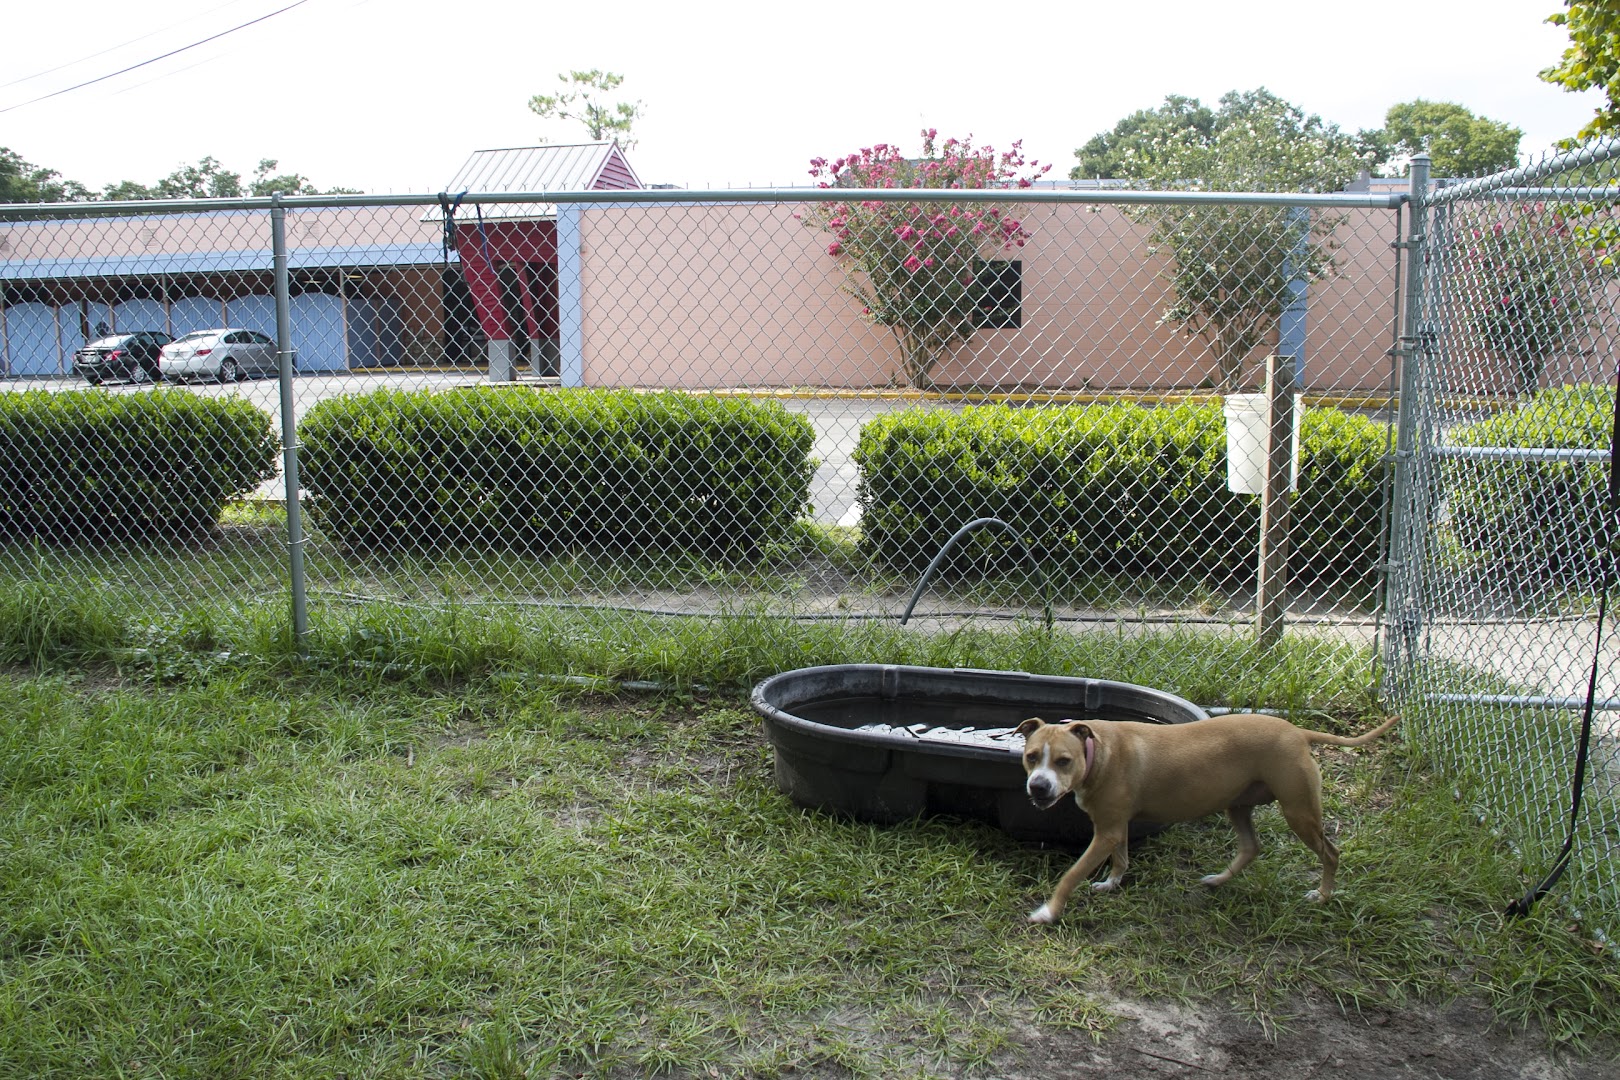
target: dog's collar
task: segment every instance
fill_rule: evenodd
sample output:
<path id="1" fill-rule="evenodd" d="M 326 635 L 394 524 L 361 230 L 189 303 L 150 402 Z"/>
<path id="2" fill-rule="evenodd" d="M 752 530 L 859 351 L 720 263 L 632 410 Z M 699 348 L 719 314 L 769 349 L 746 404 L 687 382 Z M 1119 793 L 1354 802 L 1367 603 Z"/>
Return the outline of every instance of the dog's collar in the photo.
<path id="1" fill-rule="evenodd" d="M 1082 784 L 1089 775 L 1092 770 L 1094 754 L 1095 741 L 1093 736 L 1088 735 L 1084 740 L 1084 771 L 1081 778 Z"/>

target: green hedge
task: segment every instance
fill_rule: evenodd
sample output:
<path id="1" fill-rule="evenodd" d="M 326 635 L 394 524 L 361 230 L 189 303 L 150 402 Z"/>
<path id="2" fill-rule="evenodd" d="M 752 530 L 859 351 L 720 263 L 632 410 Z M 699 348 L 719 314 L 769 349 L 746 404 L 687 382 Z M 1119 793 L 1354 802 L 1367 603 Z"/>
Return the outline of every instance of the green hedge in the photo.
<path id="1" fill-rule="evenodd" d="M 1561 583 L 1569 587 L 1595 588 L 1600 565 L 1608 469 L 1608 463 L 1549 462 L 1449 459 L 1444 468 L 1446 532 L 1452 542 L 1451 549 L 1464 566 L 1535 584 Z M 1613 421 L 1614 388 L 1583 384 L 1542 391 L 1513 409 L 1452 432 L 1450 443 L 1466 447 L 1608 449 Z"/>
<path id="2" fill-rule="evenodd" d="M 954 531 L 975 517 L 992 516 L 1006 520 L 1051 569 L 1159 578 L 1194 577 L 1226 584 L 1252 580 L 1258 556 L 1259 498 L 1231 494 L 1226 487 L 1225 423 L 1220 405 L 1184 405 L 1156 408 L 1125 404 L 1044 408 L 974 407 L 961 412 L 909 411 L 878 418 L 864 428 L 856 451 L 863 511 L 863 541 L 870 554 L 895 570 L 912 574 L 927 564 Z M 1370 585 L 1376 576 L 1384 427 L 1366 419 L 1326 409 L 1310 409 L 1303 424 L 1300 487 L 1293 504 L 1290 568 L 1296 585 Z M 1012 569 L 1022 556 L 1013 540 L 998 532 L 980 531 L 973 555 L 995 569 Z"/>
<path id="3" fill-rule="evenodd" d="M 324 401 L 310 411 L 300 426 L 302 477 L 318 525 L 331 537 L 356 546 L 476 544 L 527 548 L 583 544 L 625 547 L 754 547 L 786 530 L 806 511 L 811 475 L 812 425 L 778 404 L 689 394 L 481 387 L 437 393 L 385 391 Z"/>
<path id="4" fill-rule="evenodd" d="M 100 390 L 52 392 L 37 390 L 0 394 L 0 535 L 100 541 L 145 537 L 188 539 L 211 532 L 225 503 L 252 491 L 260 482 L 276 475 L 279 444 L 268 415 L 238 397 L 209 398 L 178 389 L 116 395 Z"/>

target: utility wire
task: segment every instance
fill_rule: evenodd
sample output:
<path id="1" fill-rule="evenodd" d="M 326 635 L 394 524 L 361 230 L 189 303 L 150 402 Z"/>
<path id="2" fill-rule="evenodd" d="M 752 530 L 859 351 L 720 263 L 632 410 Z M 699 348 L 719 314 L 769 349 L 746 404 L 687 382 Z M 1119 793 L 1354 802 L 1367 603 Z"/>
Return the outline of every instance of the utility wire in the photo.
<path id="1" fill-rule="evenodd" d="M 6 88 L 30 81 L 123 49 L 129 46 L 167 32 L 185 23 L 242 2 L 242 0 L 227 0 L 227 2 L 208 9 L 195 15 L 156 29 L 140 36 L 80 58 L 69 61 L 51 68 L 5 82 L 0 84 L 0 89 Z"/>
<path id="2" fill-rule="evenodd" d="M 176 55 L 261 22 L 307 3 L 309 0 L 295 0 L 295 2 L 261 16 L 153 58 L 105 75 L 4 108 L 0 108 L 2 114 L 101 82 Z"/>

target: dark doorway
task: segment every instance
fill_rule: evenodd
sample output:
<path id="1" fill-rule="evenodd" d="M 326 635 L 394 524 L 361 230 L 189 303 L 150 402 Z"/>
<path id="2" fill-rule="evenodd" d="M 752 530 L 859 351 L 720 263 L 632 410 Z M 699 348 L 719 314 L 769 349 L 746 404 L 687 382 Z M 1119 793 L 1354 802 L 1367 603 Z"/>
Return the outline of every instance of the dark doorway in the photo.
<path id="1" fill-rule="evenodd" d="M 442 279 L 444 311 L 445 357 L 447 362 L 456 365 L 480 364 L 486 357 L 487 341 L 480 325 L 472 292 L 458 266 L 444 268 Z"/>
<path id="2" fill-rule="evenodd" d="M 498 274 L 501 290 L 501 302 L 505 311 L 507 328 L 512 350 L 512 363 L 521 366 L 527 362 L 530 338 L 523 300 L 523 282 L 519 275 L 519 268 L 506 264 L 499 267 Z"/>

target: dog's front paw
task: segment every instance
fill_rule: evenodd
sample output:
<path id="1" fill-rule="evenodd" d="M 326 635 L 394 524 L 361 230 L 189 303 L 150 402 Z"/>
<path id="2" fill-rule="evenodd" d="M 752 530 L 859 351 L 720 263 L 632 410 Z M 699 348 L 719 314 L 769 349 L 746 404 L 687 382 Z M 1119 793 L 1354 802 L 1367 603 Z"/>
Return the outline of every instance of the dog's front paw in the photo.
<path id="1" fill-rule="evenodd" d="M 1305 901 L 1311 903 L 1321 903 L 1325 898 L 1319 889 L 1310 889 L 1304 896 Z"/>
<path id="2" fill-rule="evenodd" d="M 1049 925 L 1056 921 L 1056 917 L 1052 911 L 1049 904 L 1044 904 L 1028 916 L 1028 921 L 1033 924 Z"/>
<path id="3" fill-rule="evenodd" d="M 1111 878 L 1101 881 L 1092 883 L 1090 887 L 1095 892 L 1100 893 L 1113 891 L 1118 887 L 1119 881 Z"/>

